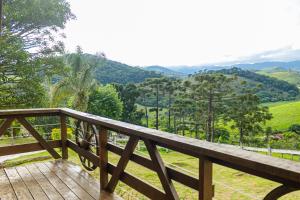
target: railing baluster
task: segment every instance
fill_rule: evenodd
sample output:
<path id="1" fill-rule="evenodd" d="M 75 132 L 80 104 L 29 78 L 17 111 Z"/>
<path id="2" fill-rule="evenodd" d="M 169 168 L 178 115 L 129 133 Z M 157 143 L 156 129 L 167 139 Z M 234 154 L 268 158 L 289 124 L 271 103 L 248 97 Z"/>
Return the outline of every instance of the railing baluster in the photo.
<path id="1" fill-rule="evenodd" d="M 60 115 L 60 122 L 61 134 L 62 150 L 62 159 L 68 159 L 68 155 L 67 138 L 67 133 L 66 116 L 64 115 Z"/>
<path id="2" fill-rule="evenodd" d="M 199 200 L 212 200 L 213 196 L 213 192 L 212 177 L 212 162 L 203 157 L 199 159 L 199 196 Z"/>
<path id="3" fill-rule="evenodd" d="M 108 164 L 108 158 L 107 143 L 108 131 L 105 129 L 101 127 L 99 127 L 99 142 L 100 146 L 99 150 L 100 162 L 100 189 L 103 190 L 107 187 L 108 183 L 108 172 L 107 168 Z"/>

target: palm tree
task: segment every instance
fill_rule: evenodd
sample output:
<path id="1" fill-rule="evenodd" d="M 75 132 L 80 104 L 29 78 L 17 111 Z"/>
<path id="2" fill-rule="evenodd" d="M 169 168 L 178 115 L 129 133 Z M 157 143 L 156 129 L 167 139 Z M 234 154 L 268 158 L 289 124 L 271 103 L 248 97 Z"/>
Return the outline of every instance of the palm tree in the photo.
<path id="1" fill-rule="evenodd" d="M 103 61 L 104 56 L 102 55 L 99 56 L 91 62 L 88 62 L 86 56 L 84 56 L 80 47 L 77 47 L 77 51 L 75 54 L 71 54 L 66 57 L 66 62 L 68 70 L 67 71 L 64 78 L 59 81 L 59 82 L 55 84 L 52 90 L 52 105 L 56 106 L 67 100 L 71 100 L 71 107 L 78 110 L 82 111 L 86 111 L 88 102 L 89 94 L 92 88 L 96 86 L 96 83 L 93 77 L 93 73 L 99 63 Z"/>

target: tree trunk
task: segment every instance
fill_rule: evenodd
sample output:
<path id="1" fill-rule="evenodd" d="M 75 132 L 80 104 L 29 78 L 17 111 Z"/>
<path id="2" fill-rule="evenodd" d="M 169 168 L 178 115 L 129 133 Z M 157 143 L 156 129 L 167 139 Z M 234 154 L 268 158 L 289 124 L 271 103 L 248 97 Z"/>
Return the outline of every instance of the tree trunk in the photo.
<path id="1" fill-rule="evenodd" d="M 3 17 L 3 0 L 0 0 L 0 37 L 2 34 L 2 27 L 3 21 L 2 23 Z"/>
<path id="2" fill-rule="evenodd" d="M 208 100 L 208 112 L 207 127 L 207 141 L 211 141 L 212 131 L 212 93 L 210 92 Z"/>
<path id="3" fill-rule="evenodd" d="M 211 142 L 214 142 L 215 126 L 215 118 L 213 110 L 212 112 L 212 131 L 211 138 Z"/>
<path id="4" fill-rule="evenodd" d="M 185 136 L 185 119 L 183 114 L 182 122 L 183 126 L 182 135 Z"/>
<path id="5" fill-rule="evenodd" d="M 156 122 L 155 127 L 156 125 L 156 130 L 158 130 L 158 121 L 159 115 L 158 117 L 159 111 L 159 104 L 158 106 L 159 101 L 159 97 L 158 90 L 159 92 L 159 87 L 157 84 L 156 91 Z"/>
<path id="6" fill-rule="evenodd" d="M 169 93 L 169 97 L 168 108 L 168 128 L 170 131 L 171 127 L 171 93 Z"/>
<path id="7" fill-rule="evenodd" d="M 243 145 L 243 129 L 241 128 L 239 129 L 240 135 L 239 144 L 241 148 Z"/>
<path id="8" fill-rule="evenodd" d="M 177 134 L 177 129 L 176 120 L 176 116 L 174 114 L 174 120 L 173 118 L 174 122 L 173 120 L 174 129 L 174 133 Z"/>
<path id="9" fill-rule="evenodd" d="M 195 138 L 198 139 L 199 139 L 198 125 L 199 124 L 196 124 L 195 129 Z"/>
<path id="10" fill-rule="evenodd" d="M 146 120 L 146 127 L 149 127 L 149 119 L 147 106 L 145 106 L 145 110 Z"/>

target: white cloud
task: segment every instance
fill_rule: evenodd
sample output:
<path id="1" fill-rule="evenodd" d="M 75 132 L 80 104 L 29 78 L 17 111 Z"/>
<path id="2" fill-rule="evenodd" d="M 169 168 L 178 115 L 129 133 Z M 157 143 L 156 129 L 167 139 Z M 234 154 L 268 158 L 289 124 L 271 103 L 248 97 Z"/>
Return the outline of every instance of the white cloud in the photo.
<path id="1" fill-rule="evenodd" d="M 300 2 L 295 0 L 178 0 L 75 0 L 70 0 L 72 8 L 78 19 L 69 23 L 66 30 L 67 36 L 66 46 L 70 50 L 74 50 L 76 45 L 81 45 L 85 51 L 92 53 L 99 51 L 104 51 L 110 59 L 118 60 L 133 65 L 151 65 L 155 64 L 166 65 L 195 65 L 205 63 L 225 62 L 250 56 L 258 53 L 289 46 L 295 49 L 300 48 Z"/>

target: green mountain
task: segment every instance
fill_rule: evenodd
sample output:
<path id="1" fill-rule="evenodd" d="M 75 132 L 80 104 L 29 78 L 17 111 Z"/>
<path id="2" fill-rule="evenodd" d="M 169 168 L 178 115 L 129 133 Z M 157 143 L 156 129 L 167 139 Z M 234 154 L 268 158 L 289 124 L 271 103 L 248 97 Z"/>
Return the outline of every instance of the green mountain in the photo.
<path id="1" fill-rule="evenodd" d="M 159 66 L 149 66 L 144 68 L 142 68 L 148 71 L 154 71 L 166 76 L 179 77 L 185 77 L 188 75 L 186 74 L 181 72 L 175 71 L 171 69 L 165 67 Z"/>
<path id="2" fill-rule="evenodd" d="M 293 70 L 289 69 L 289 70 L 282 68 L 276 67 L 274 68 L 267 68 L 260 70 L 256 71 L 256 73 L 272 77 L 282 80 L 283 80 L 292 84 L 297 85 L 300 89 L 300 72 L 298 71 Z"/>
<path id="3" fill-rule="evenodd" d="M 103 63 L 99 64 L 95 72 L 95 79 L 101 83 L 103 84 L 112 83 L 124 84 L 131 83 L 138 83 L 143 82 L 145 79 L 150 78 L 154 78 L 163 76 L 159 73 L 153 71 L 149 71 L 139 67 L 135 67 L 131 66 L 118 62 L 106 59 Z M 91 61 L 92 64 L 94 59 L 98 59 L 94 55 L 86 54 L 87 59 Z"/>
<path id="4" fill-rule="evenodd" d="M 240 83 L 241 80 L 246 81 L 249 88 L 257 88 L 256 93 L 260 98 L 262 102 L 273 102 L 282 101 L 295 100 L 299 94 L 299 90 L 296 85 L 287 82 L 276 78 L 271 77 L 256 73 L 252 71 L 245 70 L 238 68 L 230 68 L 232 69 L 213 70 L 209 71 L 205 71 L 205 73 L 221 73 L 227 75 L 237 76 L 238 78 L 235 84 L 235 87 L 238 92 Z"/>

